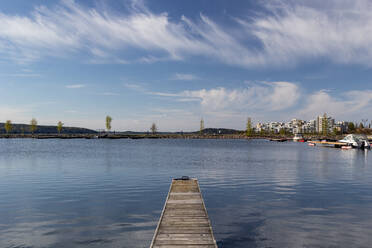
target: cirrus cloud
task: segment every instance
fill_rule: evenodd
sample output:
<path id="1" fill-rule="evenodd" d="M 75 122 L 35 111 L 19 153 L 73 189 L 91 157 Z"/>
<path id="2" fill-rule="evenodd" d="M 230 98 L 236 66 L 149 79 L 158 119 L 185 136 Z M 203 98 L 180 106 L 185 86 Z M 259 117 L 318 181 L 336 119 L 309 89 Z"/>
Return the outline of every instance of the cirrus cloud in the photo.
<path id="1" fill-rule="evenodd" d="M 211 89 L 188 90 L 177 93 L 153 92 L 147 92 L 148 94 L 165 97 L 172 97 L 179 101 L 184 102 L 195 101 L 200 102 L 201 107 L 206 111 L 234 111 L 238 112 L 245 111 L 275 111 L 284 110 L 292 107 L 298 100 L 301 94 L 299 87 L 295 83 L 287 82 L 265 82 L 252 85 L 250 87 L 238 89 L 228 89 L 224 87 L 213 88 Z"/>
<path id="2" fill-rule="evenodd" d="M 177 80 L 186 81 L 190 81 L 194 80 L 199 79 L 199 77 L 193 74 L 192 74 L 176 73 L 172 78 L 172 79 Z"/>
<path id="3" fill-rule="evenodd" d="M 83 88 L 87 85 L 81 84 L 74 84 L 70 85 L 66 85 L 65 88 L 72 89 L 76 89 Z"/>
<path id="4" fill-rule="evenodd" d="M 108 62 L 115 63 L 145 62 L 150 63 L 167 60 L 184 60 L 191 56 L 200 56 L 212 58 L 221 63 L 246 67 L 268 65 L 281 66 L 299 63 L 304 59 L 327 58 L 336 63 L 355 63 L 371 66 L 372 56 L 372 15 L 372 3 L 366 0 L 352 1 L 329 1 L 325 9 L 305 1 L 285 2 L 278 5 L 264 5 L 265 13 L 256 13 L 256 19 L 232 18 L 236 22 L 230 26 L 219 24 L 203 14 L 198 18 L 193 20 L 183 15 L 179 20 L 169 18 L 167 13 L 153 13 L 143 5 L 139 7 L 127 6 L 129 11 L 125 14 L 116 14 L 111 11 L 97 8 L 89 8 L 78 4 L 71 0 L 65 0 L 50 8 L 43 6 L 36 7 L 30 15 L 25 16 L 0 13 L 0 54 L 19 62 L 31 62 L 47 56 L 71 56 L 80 52 L 87 56 L 87 60 L 96 63 Z M 127 53 L 128 49 L 139 49 L 139 54 Z"/>

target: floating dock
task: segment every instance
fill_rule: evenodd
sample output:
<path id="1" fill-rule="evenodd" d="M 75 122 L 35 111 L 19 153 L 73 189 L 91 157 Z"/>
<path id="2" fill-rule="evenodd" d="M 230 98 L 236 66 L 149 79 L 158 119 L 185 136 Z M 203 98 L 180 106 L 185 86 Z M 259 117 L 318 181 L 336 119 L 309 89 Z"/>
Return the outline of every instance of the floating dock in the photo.
<path id="1" fill-rule="evenodd" d="M 324 145 L 333 146 L 337 148 L 340 148 L 344 146 L 348 146 L 348 144 L 344 142 L 339 142 L 323 141 L 309 141 L 307 142 L 313 144 L 317 144 Z"/>
<path id="2" fill-rule="evenodd" d="M 216 242 L 214 238 L 212 228 L 210 223 L 197 179 L 189 179 L 187 176 L 182 179 L 173 179 L 163 210 L 156 229 L 154 235 L 150 248 L 217 248 Z"/>

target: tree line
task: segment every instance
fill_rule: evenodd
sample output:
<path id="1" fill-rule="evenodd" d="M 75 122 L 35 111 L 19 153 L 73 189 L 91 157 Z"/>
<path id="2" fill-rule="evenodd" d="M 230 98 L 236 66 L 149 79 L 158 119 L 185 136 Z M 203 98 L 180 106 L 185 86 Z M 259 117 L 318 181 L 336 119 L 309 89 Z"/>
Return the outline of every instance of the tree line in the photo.
<path id="1" fill-rule="evenodd" d="M 29 130 L 33 135 L 38 129 L 38 122 L 35 117 L 30 120 L 29 126 Z M 6 120 L 5 124 L 4 122 L 4 127 L 6 134 L 11 134 L 13 129 L 13 124 L 11 120 Z M 112 120 L 113 120 L 111 116 L 107 115 L 105 119 L 105 124 L 107 132 L 110 132 L 112 128 Z M 56 129 L 59 135 L 60 134 L 61 134 L 63 130 L 64 123 L 62 121 L 58 121 L 57 126 L 56 124 Z M 153 122 L 149 130 L 153 133 L 151 134 L 156 134 L 158 130 L 158 128 L 156 124 L 154 123 Z"/>
<path id="2" fill-rule="evenodd" d="M 368 119 L 362 119 L 359 125 L 352 123 L 354 122 L 349 122 L 347 127 L 349 132 L 359 131 L 366 128 L 367 126 Z M 252 120 L 249 116 L 247 119 L 245 133 L 246 136 L 250 136 L 254 135 L 254 130 Z M 29 127 L 29 131 L 33 134 L 35 133 L 38 127 L 38 123 L 36 119 L 32 117 Z M 112 120 L 113 120 L 111 116 L 107 115 L 105 120 L 106 122 L 106 128 L 107 132 L 110 132 L 112 128 Z M 11 134 L 13 127 L 11 120 L 7 120 L 4 125 L 5 130 L 7 134 Z M 321 134 L 326 135 L 330 134 L 328 126 L 328 121 L 322 121 L 322 130 Z M 58 134 L 61 134 L 64 124 L 62 121 L 58 121 L 56 128 Z M 204 119 L 201 117 L 200 124 L 199 134 L 202 135 L 205 128 Z M 150 130 L 152 134 L 156 134 L 158 132 L 158 128 L 156 124 L 152 123 Z M 285 129 L 280 129 L 279 134 L 283 135 L 287 134 Z M 328 120 L 327 114 L 325 112 L 322 120 Z M 333 134 L 339 134 L 337 130 L 333 129 Z M 266 134 L 266 131 L 261 131 L 261 134 Z M 371 125 L 368 126 L 371 128 Z"/>
<path id="3" fill-rule="evenodd" d="M 38 127 L 38 123 L 36 119 L 34 118 L 32 118 L 29 125 L 29 131 L 33 134 L 37 131 Z M 13 126 L 12 122 L 11 120 L 7 120 L 4 125 L 4 126 L 6 133 L 6 134 L 10 134 L 12 132 Z M 62 130 L 64 123 L 63 124 L 60 120 L 57 124 L 57 132 L 60 134 Z"/>

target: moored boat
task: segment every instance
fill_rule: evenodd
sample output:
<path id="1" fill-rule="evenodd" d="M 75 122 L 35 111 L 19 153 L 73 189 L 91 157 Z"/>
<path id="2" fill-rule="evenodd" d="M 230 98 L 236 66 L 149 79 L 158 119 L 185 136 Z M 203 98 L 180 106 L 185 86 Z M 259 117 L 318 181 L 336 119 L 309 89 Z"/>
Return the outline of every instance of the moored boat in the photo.
<path id="1" fill-rule="evenodd" d="M 372 148 L 371 147 L 371 145 L 368 138 L 365 134 L 357 134 L 356 137 L 360 140 L 362 144 L 361 143 L 361 148 L 368 149 Z"/>
<path id="2" fill-rule="evenodd" d="M 298 133 L 296 133 L 293 139 L 294 142 L 305 142 L 304 138 L 303 138 L 302 134 Z"/>
<path id="3" fill-rule="evenodd" d="M 370 149 L 371 146 L 366 136 L 361 134 L 349 134 L 342 139 L 337 142 L 345 143 L 345 145 L 350 146 L 351 146 L 354 148 L 363 148 Z"/>
<path id="4" fill-rule="evenodd" d="M 341 146 L 341 149 L 348 150 L 354 148 L 352 146 L 348 145 L 344 146 Z"/>
<path id="5" fill-rule="evenodd" d="M 283 142 L 287 141 L 287 139 L 285 138 L 271 138 L 270 141 Z"/>

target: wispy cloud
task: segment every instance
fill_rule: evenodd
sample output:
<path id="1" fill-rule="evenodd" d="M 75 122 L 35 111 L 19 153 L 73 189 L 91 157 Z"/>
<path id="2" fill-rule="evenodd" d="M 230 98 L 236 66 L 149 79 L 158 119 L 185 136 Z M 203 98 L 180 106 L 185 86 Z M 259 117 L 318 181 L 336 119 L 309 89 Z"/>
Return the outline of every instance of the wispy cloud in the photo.
<path id="1" fill-rule="evenodd" d="M 146 94 L 157 96 L 170 97 L 178 97 L 183 96 L 183 93 L 174 93 L 158 92 L 153 92 L 147 91 Z"/>
<path id="2" fill-rule="evenodd" d="M 194 80 L 199 79 L 199 77 L 193 74 L 185 74 L 181 73 L 177 73 L 172 76 L 174 77 L 171 77 L 171 79 L 176 80 L 186 81 L 190 81 Z"/>
<path id="3" fill-rule="evenodd" d="M 355 63 L 371 66 L 372 50 L 370 45 L 372 41 L 372 35 L 371 31 L 372 17 L 371 13 L 372 7 L 372 1 L 360 0 L 358 1 L 329 1 L 325 4 L 311 6 L 304 1 L 292 1 L 282 2 L 278 5 L 268 5 L 267 8 L 273 14 L 263 17 L 258 17 L 253 23 L 237 20 L 244 27 L 247 32 L 251 32 L 260 42 L 262 46 L 260 54 L 264 59 L 265 64 L 269 63 L 268 59 L 277 64 L 284 63 L 293 64 L 305 59 L 320 58 L 325 58 L 338 63 Z"/>
<path id="4" fill-rule="evenodd" d="M 168 97 L 174 97 L 179 101 L 199 101 L 203 109 L 207 111 L 235 111 L 239 112 L 254 111 L 275 111 L 287 109 L 293 106 L 298 100 L 301 94 L 299 87 L 295 83 L 287 82 L 268 82 L 264 83 L 256 84 L 247 88 L 235 89 L 229 89 L 221 87 L 211 89 L 189 90 L 176 93 L 150 92 L 152 95 Z"/>
<path id="5" fill-rule="evenodd" d="M 257 13 L 257 17 L 249 20 L 235 18 L 236 23 L 232 26 L 221 25 L 204 15 L 192 20 L 184 16 L 180 20 L 168 18 L 167 13 L 155 14 L 143 4 L 128 6 L 128 14 L 116 14 L 111 11 L 84 7 L 71 0 L 66 0 L 51 8 L 43 6 L 38 7 L 28 16 L 0 14 L 0 54 L 19 62 L 31 62 L 47 56 L 65 57 L 83 51 L 88 61 L 99 63 L 105 62 L 118 63 L 143 62 L 150 63 L 165 60 L 183 60 L 191 56 L 203 56 L 222 63 L 247 67 L 263 65 L 293 65 L 305 59 L 327 58 L 337 63 L 355 63 L 371 66 L 372 56 L 372 29 L 372 3 L 366 0 L 354 1 L 329 1 L 326 8 L 321 8 L 303 1 L 290 1 L 275 5 L 265 5 L 265 14 Z M 141 50 L 139 57 L 127 52 L 128 48 Z"/>
<path id="6" fill-rule="evenodd" d="M 239 122 L 248 115 L 262 121 L 267 120 L 286 120 L 294 117 L 306 119 L 312 119 L 325 112 L 341 120 L 358 120 L 363 117 L 366 118 L 372 114 L 372 90 L 360 91 L 345 91 L 337 94 L 330 91 L 323 90 L 312 92 L 305 92 L 297 83 L 289 82 L 250 82 L 247 87 L 239 88 L 232 88 L 219 87 L 210 89 L 190 90 L 172 93 L 173 92 L 152 92 L 146 91 L 145 93 L 178 102 L 194 102 L 193 107 L 189 106 L 197 112 L 203 113 L 216 122 L 224 123 L 226 118 L 232 122 Z"/>
<path id="7" fill-rule="evenodd" d="M 86 87 L 86 85 L 82 84 L 75 84 L 71 85 L 66 85 L 65 87 L 69 89 L 77 89 Z"/>
<path id="8" fill-rule="evenodd" d="M 123 86 L 128 89 L 140 92 L 144 92 L 147 91 L 142 84 L 134 83 L 124 83 Z"/>

